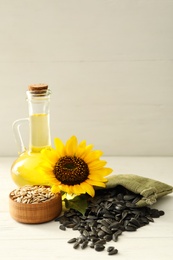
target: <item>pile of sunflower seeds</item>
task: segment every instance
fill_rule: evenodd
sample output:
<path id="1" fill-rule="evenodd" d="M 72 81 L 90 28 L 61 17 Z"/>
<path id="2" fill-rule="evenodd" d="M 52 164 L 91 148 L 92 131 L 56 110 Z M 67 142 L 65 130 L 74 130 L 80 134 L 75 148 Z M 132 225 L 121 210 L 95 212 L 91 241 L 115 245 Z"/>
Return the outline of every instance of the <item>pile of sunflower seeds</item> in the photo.
<path id="1" fill-rule="evenodd" d="M 133 193 L 121 186 L 119 186 L 115 189 L 104 189 L 96 191 L 95 197 L 89 200 L 87 209 L 85 215 L 83 215 L 79 212 L 73 209 L 67 211 L 61 216 L 54 220 L 60 222 L 59 228 L 62 230 L 66 230 L 67 228 L 71 228 L 79 231 L 80 235 L 79 237 L 70 239 L 67 243 L 72 243 L 74 248 L 75 249 L 79 248 L 84 249 L 87 247 L 93 248 L 97 251 L 103 251 L 106 247 L 106 243 L 112 241 L 117 242 L 119 237 L 124 231 L 133 232 L 142 227 L 150 223 L 150 222 L 154 222 L 154 218 L 158 218 L 164 214 L 163 210 L 152 209 L 148 207 L 137 207 L 136 204 L 141 198 L 141 196 Z M 108 246 L 107 249 L 108 255 L 114 255 L 118 253 L 118 250 L 113 246 Z"/>
<path id="2" fill-rule="evenodd" d="M 20 203 L 31 204 L 41 203 L 46 201 L 49 199 L 54 197 L 55 195 L 51 192 L 51 188 L 49 187 L 38 185 L 33 186 L 29 185 L 27 185 L 22 187 L 21 187 L 11 192 L 10 197 L 11 195 L 11 199 L 12 199 L 16 202 Z"/>

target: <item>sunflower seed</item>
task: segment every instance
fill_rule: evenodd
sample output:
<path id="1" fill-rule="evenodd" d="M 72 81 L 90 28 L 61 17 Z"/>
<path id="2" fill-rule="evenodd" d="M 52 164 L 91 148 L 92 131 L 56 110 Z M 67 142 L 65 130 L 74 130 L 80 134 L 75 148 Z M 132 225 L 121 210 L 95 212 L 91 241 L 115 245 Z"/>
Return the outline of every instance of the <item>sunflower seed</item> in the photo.
<path id="1" fill-rule="evenodd" d="M 68 243 L 75 243 L 77 239 L 75 238 L 73 238 L 69 240 Z"/>
<path id="2" fill-rule="evenodd" d="M 47 187 L 39 185 L 29 186 L 31 185 L 27 185 L 22 187 L 21 187 L 11 192 L 10 195 L 11 199 L 15 201 L 15 202 L 29 204 L 42 203 L 47 200 L 52 198 L 56 195 L 52 193 L 50 187 Z"/>
<path id="3" fill-rule="evenodd" d="M 101 238 L 102 238 L 107 234 L 102 230 L 101 229 L 98 233 L 98 237 Z"/>
<path id="4" fill-rule="evenodd" d="M 151 209 L 151 217 L 155 218 L 159 218 L 160 216 L 160 215 L 159 211 L 155 209 Z"/>
<path id="5" fill-rule="evenodd" d="M 135 196 L 137 197 L 132 200 L 132 204 L 136 204 L 141 198 L 140 196 Z"/>
<path id="6" fill-rule="evenodd" d="M 109 228 L 118 228 L 120 225 L 120 223 L 116 221 L 114 221 L 114 222 L 110 224 Z"/>
<path id="7" fill-rule="evenodd" d="M 62 224 L 58 227 L 62 230 L 65 231 L 66 229 L 66 227 Z"/>
<path id="8" fill-rule="evenodd" d="M 127 225 L 125 228 L 126 231 L 136 231 L 136 227 L 135 226 Z"/>
<path id="9" fill-rule="evenodd" d="M 108 255 L 114 255 L 118 253 L 118 250 L 116 249 L 114 249 L 110 251 L 109 250 Z"/>
<path id="10" fill-rule="evenodd" d="M 117 242 L 120 235 L 125 231 L 131 232 L 135 231 L 139 228 L 148 224 L 156 217 L 156 218 L 164 215 L 164 212 L 156 209 L 151 209 L 147 207 L 138 208 L 135 203 L 142 197 L 138 194 L 134 194 L 122 187 L 118 187 L 115 189 L 110 189 L 100 190 L 96 191 L 95 197 L 89 200 L 87 209 L 85 215 L 83 215 L 79 212 L 73 209 L 67 211 L 60 217 L 55 220 L 66 227 L 70 227 L 75 230 L 78 230 L 80 234 L 80 238 L 72 239 L 74 248 L 77 249 L 81 243 L 81 248 L 84 249 L 88 246 L 95 249 L 97 251 L 103 251 L 107 242 L 111 241 Z M 118 250 L 113 247 L 112 250 L 108 248 L 108 254 L 113 255 L 118 253 Z"/>
<path id="11" fill-rule="evenodd" d="M 114 248 L 113 246 L 110 246 L 107 248 L 107 252 L 110 252 L 115 249 Z"/>
<path id="12" fill-rule="evenodd" d="M 115 242 L 119 241 L 118 240 L 118 238 L 122 233 L 122 231 L 120 230 L 116 231 L 112 236 L 112 240 Z"/>
<path id="13" fill-rule="evenodd" d="M 77 249 L 79 247 L 80 243 L 79 241 L 76 241 L 73 246 L 74 249 Z"/>
<path id="14" fill-rule="evenodd" d="M 132 218 L 128 221 L 133 224 L 137 227 L 140 227 L 140 224 L 138 220 L 134 218 Z"/>
<path id="15" fill-rule="evenodd" d="M 146 217 L 150 222 L 154 222 L 154 219 L 150 216 L 146 216 Z"/>
<path id="16" fill-rule="evenodd" d="M 94 243 L 92 241 L 89 246 L 91 247 L 89 248 L 94 248 Z"/>
<path id="17" fill-rule="evenodd" d="M 102 239 L 98 240 L 96 243 L 95 241 L 95 245 L 101 245 L 106 244 L 106 240 L 105 239 Z"/>
<path id="18" fill-rule="evenodd" d="M 136 198 L 136 195 L 134 194 L 129 195 L 128 193 L 128 195 L 124 195 L 123 198 L 126 202 L 127 201 L 132 200 Z"/>
<path id="19" fill-rule="evenodd" d="M 86 240 L 82 243 L 81 248 L 84 249 L 88 246 L 88 241 Z"/>
<path id="20" fill-rule="evenodd" d="M 105 248 L 105 246 L 98 244 L 96 245 L 95 246 L 95 250 L 99 252 L 99 251 L 103 251 Z"/>
<path id="21" fill-rule="evenodd" d="M 89 232 L 87 230 L 83 230 L 83 234 L 82 232 L 83 236 L 88 237 L 89 236 Z"/>
<path id="22" fill-rule="evenodd" d="M 106 235 L 103 237 L 106 241 L 107 242 L 108 242 L 112 240 L 112 235 Z"/>
<path id="23" fill-rule="evenodd" d="M 160 216 L 163 216 L 165 214 L 164 211 L 160 210 L 159 212 Z"/>
<path id="24" fill-rule="evenodd" d="M 108 234 L 112 234 L 112 231 L 108 228 L 106 226 L 102 226 L 101 229 L 103 231 Z"/>

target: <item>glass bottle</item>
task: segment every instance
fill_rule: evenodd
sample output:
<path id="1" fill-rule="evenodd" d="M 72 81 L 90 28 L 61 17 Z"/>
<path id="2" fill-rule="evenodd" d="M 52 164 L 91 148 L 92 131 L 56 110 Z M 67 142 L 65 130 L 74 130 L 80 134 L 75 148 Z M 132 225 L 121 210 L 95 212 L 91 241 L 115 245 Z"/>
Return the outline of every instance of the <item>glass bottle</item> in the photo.
<path id="1" fill-rule="evenodd" d="M 34 178 L 32 182 L 28 180 L 28 174 L 32 174 L 32 176 L 37 176 L 37 168 L 41 160 L 41 156 L 40 151 L 44 148 L 50 148 L 51 144 L 50 131 L 49 112 L 50 96 L 51 92 L 48 88 L 48 85 L 42 84 L 36 84 L 28 86 L 28 91 L 26 92 L 27 96 L 28 105 L 29 111 L 29 118 L 25 118 L 17 120 L 13 123 L 13 130 L 16 141 L 19 147 L 19 156 L 12 165 L 11 170 L 11 175 L 14 182 L 19 186 L 30 185 L 34 184 Z M 29 122 L 29 145 L 28 151 L 25 147 L 20 131 L 20 127 L 24 122 Z"/>

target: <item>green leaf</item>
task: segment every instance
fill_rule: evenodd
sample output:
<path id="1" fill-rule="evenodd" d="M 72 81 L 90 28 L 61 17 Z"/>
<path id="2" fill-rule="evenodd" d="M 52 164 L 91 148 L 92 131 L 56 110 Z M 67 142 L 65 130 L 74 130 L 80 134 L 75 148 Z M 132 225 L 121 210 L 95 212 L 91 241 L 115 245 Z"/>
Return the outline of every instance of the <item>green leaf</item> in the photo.
<path id="1" fill-rule="evenodd" d="M 64 200 L 66 208 L 69 209 L 71 208 L 76 210 L 80 212 L 80 213 L 84 215 L 86 211 L 88 205 L 87 200 L 87 199 L 86 195 L 82 195 L 84 194 L 77 196 L 72 199 L 68 200 L 65 198 Z"/>

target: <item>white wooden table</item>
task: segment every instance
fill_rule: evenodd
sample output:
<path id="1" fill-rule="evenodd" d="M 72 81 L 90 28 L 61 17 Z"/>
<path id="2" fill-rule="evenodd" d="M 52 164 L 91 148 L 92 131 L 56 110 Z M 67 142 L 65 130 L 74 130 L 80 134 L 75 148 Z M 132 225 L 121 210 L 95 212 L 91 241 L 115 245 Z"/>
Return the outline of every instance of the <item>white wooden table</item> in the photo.
<path id="1" fill-rule="evenodd" d="M 12 182 L 10 174 L 10 167 L 15 158 L 0 158 L 0 208 L 0 259 L 5 260 L 31 260 L 29 259 L 38 260 L 55 260 L 60 259 L 67 260 L 72 259 L 76 260 L 95 259 L 98 257 L 100 260 L 104 260 L 114 258 L 118 259 L 139 260 L 149 259 L 156 260 L 169 260 L 173 259 L 173 194 L 168 195 L 158 201 L 153 207 L 165 211 L 165 215 L 155 220 L 155 222 L 139 229 L 135 232 L 124 232 L 119 238 L 118 242 L 109 242 L 109 245 L 112 245 L 118 249 L 118 254 L 113 256 L 108 256 L 106 251 L 100 252 L 96 252 L 94 249 L 88 248 L 84 250 L 80 249 L 73 249 L 73 246 L 67 243 L 70 238 L 78 236 L 79 232 L 68 229 L 68 231 L 61 231 L 57 222 L 53 221 L 43 224 L 30 225 L 18 223 L 9 216 L 8 201 L 8 196 L 11 191 L 16 188 L 15 184 Z M 136 174 L 162 181 L 173 186 L 173 157 L 106 157 L 109 167 L 112 167 L 117 174 L 124 173 L 129 173 Z"/>

